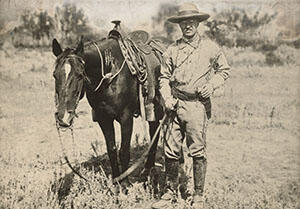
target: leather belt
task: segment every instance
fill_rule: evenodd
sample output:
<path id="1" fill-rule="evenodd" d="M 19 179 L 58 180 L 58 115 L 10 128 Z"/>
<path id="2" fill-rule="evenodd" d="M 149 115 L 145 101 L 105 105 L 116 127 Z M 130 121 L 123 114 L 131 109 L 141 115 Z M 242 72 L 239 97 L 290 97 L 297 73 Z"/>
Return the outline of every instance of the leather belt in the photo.
<path id="1" fill-rule="evenodd" d="M 175 97 L 177 99 L 185 101 L 199 101 L 204 105 L 205 109 L 208 119 L 212 118 L 211 117 L 211 102 L 210 98 L 204 98 L 196 92 L 193 93 L 180 90 L 178 88 L 174 87 L 172 87 L 171 90 L 173 97 Z"/>

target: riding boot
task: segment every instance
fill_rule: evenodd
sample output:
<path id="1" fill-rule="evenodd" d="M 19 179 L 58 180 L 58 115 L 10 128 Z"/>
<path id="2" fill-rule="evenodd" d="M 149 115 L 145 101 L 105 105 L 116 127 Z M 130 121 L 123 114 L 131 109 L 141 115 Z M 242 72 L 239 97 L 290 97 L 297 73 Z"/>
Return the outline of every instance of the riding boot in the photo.
<path id="1" fill-rule="evenodd" d="M 194 157 L 193 160 L 193 166 L 194 184 L 193 208 L 204 208 L 204 200 L 203 196 L 205 180 L 207 164 L 207 162 L 206 158 L 202 157 L 198 158 Z"/>
<path id="2" fill-rule="evenodd" d="M 176 201 L 177 197 L 178 181 L 178 175 L 179 161 L 177 160 L 165 158 L 165 165 L 166 169 L 165 178 L 166 179 L 164 192 L 165 192 L 162 196 L 160 200 L 152 204 L 152 208 L 154 209 L 169 208 L 173 208 L 172 206 Z"/>

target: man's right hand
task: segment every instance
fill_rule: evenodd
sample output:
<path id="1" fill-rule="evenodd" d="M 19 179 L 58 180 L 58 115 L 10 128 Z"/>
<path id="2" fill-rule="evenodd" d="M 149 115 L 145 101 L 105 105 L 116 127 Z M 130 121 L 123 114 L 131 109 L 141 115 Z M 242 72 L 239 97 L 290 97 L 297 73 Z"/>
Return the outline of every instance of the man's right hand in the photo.
<path id="1" fill-rule="evenodd" d="M 173 111 L 177 108 L 176 107 L 178 100 L 174 98 L 170 98 L 166 100 L 165 103 L 165 107 L 167 111 Z"/>

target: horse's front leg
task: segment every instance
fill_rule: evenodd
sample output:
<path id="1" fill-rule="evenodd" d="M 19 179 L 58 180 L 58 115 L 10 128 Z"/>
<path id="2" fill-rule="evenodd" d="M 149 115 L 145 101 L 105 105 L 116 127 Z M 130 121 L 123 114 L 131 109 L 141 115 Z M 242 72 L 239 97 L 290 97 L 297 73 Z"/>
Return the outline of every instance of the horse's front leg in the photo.
<path id="1" fill-rule="evenodd" d="M 150 150 L 147 158 L 146 161 L 144 168 L 141 173 L 141 181 L 147 181 L 147 177 L 149 176 L 151 169 L 152 168 L 153 168 L 155 164 L 155 160 L 157 148 L 159 135 L 158 133 L 155 139 L 153 139 L 153 137 L 159 126 L 159 121 L 152 121 L 154 122 L 149 122 L 149 129 L 151 140 L 155 140 L 153 144 L 153 145 Z M 151 143 L 150 141 L 149 143 Z"/>
<path id="2" fill-rule="evenodd" d="M 98 121 L 98 123 L 101 128 L 105 138 L 107 149 L 108 155 L 110 160 L 112 171 L 112 178 L 115 178 L 119 176 L 120 174 L 120 173 L 118 165 L 118 157 L 116 145 L 115 140 L 115 133 L 113 123 L 113 119 L 109 119 L 108 117 L 104 120 Z"/>
<path id="3" fill-rule="evenodd" d="M 121 145 L 119 155 L 120 160 L 122 169 L 122 172 L 124 172 L 128 169 L 129 165 L 130 157 L 130 146 L 132 133 L 133 127 L 133 117 L 127 114 L 123 116 L 120 121 L 121 131 Z M 128 178 L 127 178 L 123 181 L 129 183 L 128 180 Z"/>
<path id="4" fill-rule="evenodd" d="M 153 137 L 159 126 L 159 121 L 152 121 L 154 122 L 149 122 L 149 129 L 151 140 L 155 140 L 155 141 L 149 152 L 149 154 L 147 160 L 145 164 L 144 173 L 145 171 L 144 175 L 148 175 L 151 168 L 154 167 L 155 163 L 155 159 L 157 148 L 159 135 L 158 133 L 155 139 L 153 139 Z M 150 141 L 149 143 L 151 143 Z"/>

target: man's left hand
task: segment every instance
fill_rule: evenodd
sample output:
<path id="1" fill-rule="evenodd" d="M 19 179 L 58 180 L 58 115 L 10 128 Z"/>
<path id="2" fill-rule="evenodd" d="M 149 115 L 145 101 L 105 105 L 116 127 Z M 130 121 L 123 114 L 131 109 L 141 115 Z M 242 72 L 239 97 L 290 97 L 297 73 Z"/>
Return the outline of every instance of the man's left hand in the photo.
<path id="1" fill-rule="evenodd" d="M 207 83 L 203 85 L 200 91 L 200 95 L 204 98 L 208 98 L 211 97 L 212 94 L 214 90 L 213 85 L 211 83 Z"/>

